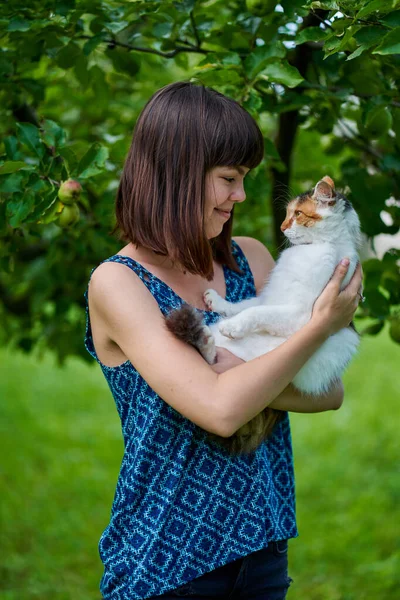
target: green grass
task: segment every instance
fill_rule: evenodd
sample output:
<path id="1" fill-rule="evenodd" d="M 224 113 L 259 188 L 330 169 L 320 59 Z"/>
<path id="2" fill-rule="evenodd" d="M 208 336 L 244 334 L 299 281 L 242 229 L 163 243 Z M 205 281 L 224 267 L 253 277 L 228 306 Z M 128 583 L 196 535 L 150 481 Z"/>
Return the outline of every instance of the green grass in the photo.
<path id="1" fill-rule="evenodd" d="M 77 360 L 70 360 L 64 369 L 57 368 L 50 356 L 40 363 L 36 359 L 4 351 L 0 352 L 1 441 L 2 445 L 0 549 L 1 556 L 0 597 L 5 600 L 99 600 L 98 584 L 103 570 L 97 554 L 97 542 L 108 519 L 123 449 L 118 419 L 109 390 L 98 366 L 90 367 Z M 314 415 L 292 415 L 292 424 L 296 468 L 298 523 L 301 537 L 290 543 L 290 571 L 294 581 L 287 600 L 396 600 L 400 587 L 400 490 L 398 438 L 400 348 L 384 332 L 376 338 L 364 338 L 361 350 L 345 377 L 346 399 L 340 411 Z"/>
<path id="2" fill-rule="evenodd" d="M 300 537 L 291 542 L 291 570 L 294 581 L 292 590 L 288 595 L 288 600 L 386 600 L 400 598 L 400 481 L 399 458 L 400 347 L 391 341 L 386 331 L 376 337 L 363 339 L 360 352 L 345 375 L 345 400 L 341 410 L 313 415 L 295 415 L 291 416 L 297 483 L 297 509 Z"/>

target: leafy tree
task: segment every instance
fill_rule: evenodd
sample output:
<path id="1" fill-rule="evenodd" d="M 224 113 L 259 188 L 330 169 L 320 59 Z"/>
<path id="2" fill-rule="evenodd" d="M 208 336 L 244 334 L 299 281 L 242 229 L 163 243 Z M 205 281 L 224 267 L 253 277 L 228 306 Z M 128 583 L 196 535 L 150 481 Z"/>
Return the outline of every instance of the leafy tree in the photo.
<path id="1" fill-rule="evenodd" d="M 237 228 L 278 248 L 282 241 L 279 228 L 285 210 L 281 198 L 306 189 L 328 172 L 340 187 L 349 186 L 348 196 L 359 213 L 364 233 L 370 238 L 382 233 L 397 234 L 400 223 L 400 98 L 400 0 L 280 0 L 194 0 L 158 1 L 32 0 L 28 3 L 12 0 L 0 6 L 1 49 L 0 54 L 1 101 L 0 192 L 1 273 L 0 286 L 3 342 L 12 339 L 22 350 L 53 348 L 61 361 L 71 353 L 87 358 L 81 342 L 84 319 L 83 294 L 91 268 L 121 246 L 109 233 L 113 225 L 113 204 L 116 187 L 137 114 L 154 90 L 174 80 L 194 78 L 239 100 L 258 120 L 265 136 L 266 161 L 249 176 L 247 208 L 238 212 Z M 378 332 L 389 319 L 393 340 L 400 342 L 400 297 L 399 250 L 392 249 L 380 260 L 374 258 L 364 262 L 366 302 L 360 314 L 375 319 L 368 332 Z M 58 197 L 62 181 L 77 180 L 84 190 L 74 198 Z"/>

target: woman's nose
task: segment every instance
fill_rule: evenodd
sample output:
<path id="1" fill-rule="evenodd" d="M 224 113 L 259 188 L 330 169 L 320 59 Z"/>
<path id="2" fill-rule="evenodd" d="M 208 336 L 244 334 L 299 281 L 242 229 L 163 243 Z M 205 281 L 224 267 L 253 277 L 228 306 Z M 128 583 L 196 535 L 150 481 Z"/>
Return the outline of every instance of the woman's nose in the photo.
<path id="1" fill-rule="evenodd" d="M 243 202 L 246 198 L 246 194 L 243 185 L 239 185 L 233 192 L 231 196 L 231 199 L 236 202 Z"/>

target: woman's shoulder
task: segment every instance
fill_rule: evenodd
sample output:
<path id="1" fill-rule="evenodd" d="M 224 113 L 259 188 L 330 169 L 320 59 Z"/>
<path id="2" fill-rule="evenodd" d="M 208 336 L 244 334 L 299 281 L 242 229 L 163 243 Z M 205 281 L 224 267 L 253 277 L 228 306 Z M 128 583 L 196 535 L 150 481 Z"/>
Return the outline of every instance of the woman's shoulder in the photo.
<path id="1" fill-rule="evenodd" d="M 258 292 L 262 289 L 269 274 L 275 264 L 273 257 L 263 243 L 258 240 L 257 239 L 245 236 L 237 236 L 232 239 L 237 243 L 246 257 L 252 272 L 257 292 Z"/>

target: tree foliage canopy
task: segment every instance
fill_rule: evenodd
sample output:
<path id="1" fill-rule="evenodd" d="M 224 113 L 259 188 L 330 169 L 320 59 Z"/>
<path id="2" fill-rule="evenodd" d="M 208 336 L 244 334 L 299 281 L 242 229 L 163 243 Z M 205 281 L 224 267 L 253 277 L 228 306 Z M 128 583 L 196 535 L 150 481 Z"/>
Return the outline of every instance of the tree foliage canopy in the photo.
<path id="1" fill-rule="evenodd" d="M 191 0 L 161 1 L 29 0 L 10 0 L 0 6 L 1 143 L 0 148 L 0 262 L 0 312 L 4 318 L 3 337 L 29 352 L 35 346 L 54 349 L 61 361 L 70 353 L 87 357 L 82 345 L 84 315 L 83 294 L 91 268 L 120 248 L 117 240 L 108 234 L 114 224 L 113 206 L 116 187 L 137 115 L 154 90 L 174 80 L 194 78 L 237 99 L 258 120 L 265 136 L 266 161 L 249 176 L 247 207 L 238 214 L 236 229 L 277 247 L 281 242 L 278 226 L 283 219 L 282 197 L 308 189 L 326 173 L 332 176 L 339 188 L 349 187 L 348 196 L 358 212 L 364 233 L 370 238 L 382 233 L 397 234 L 400 224 L 400 0 L 281 0 Z M 393 249 L 379 258 L 364 262 L 366 302 L 361 313 L 374 319 L 370 332 L 377 332 L 389 318 L 393 340 L 400 341 L 400 251 Z M 58 198 L 59 185 L 70 177 L 79 181 L 84 189 L 77 203 L 67 207 Z"/>

